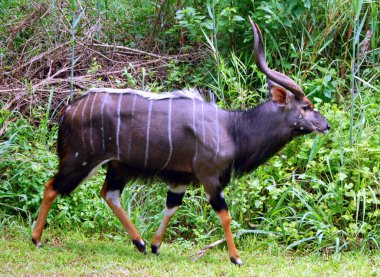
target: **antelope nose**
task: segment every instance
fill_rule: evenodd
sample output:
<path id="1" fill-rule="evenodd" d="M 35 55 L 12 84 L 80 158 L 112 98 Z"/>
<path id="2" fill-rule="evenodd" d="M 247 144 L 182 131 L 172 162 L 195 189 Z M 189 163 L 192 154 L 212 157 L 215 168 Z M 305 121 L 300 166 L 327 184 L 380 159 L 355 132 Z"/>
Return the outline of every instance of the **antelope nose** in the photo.
<path id="1" fill-rule="evenodd" d="M 331 126 L 327 123 L 326 129 L 329 130 L 331 129 Z"/>

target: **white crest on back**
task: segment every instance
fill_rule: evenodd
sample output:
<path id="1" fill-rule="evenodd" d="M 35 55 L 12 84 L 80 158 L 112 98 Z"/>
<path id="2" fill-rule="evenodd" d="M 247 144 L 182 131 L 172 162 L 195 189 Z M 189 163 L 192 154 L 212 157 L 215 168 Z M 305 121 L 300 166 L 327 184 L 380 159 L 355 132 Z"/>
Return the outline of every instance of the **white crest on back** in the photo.
<path id="1" fill-rule="evenodd" d="M 160 100 L 172 98 L 183 98 L 196 99 L 201 101 L 205 101 L 204 99 L 197 89 L 193 88 L 162 93 L 158 94 L 159 93 L 152 93 L 150 92 L 133 89 L 123 89 L 103 88 L 93 88 L 89 90 L 84 94 L 87 94 L 95 92 L 117 93 L 126 94 L 134 94 L 139 95 L 149 100 Z"/>

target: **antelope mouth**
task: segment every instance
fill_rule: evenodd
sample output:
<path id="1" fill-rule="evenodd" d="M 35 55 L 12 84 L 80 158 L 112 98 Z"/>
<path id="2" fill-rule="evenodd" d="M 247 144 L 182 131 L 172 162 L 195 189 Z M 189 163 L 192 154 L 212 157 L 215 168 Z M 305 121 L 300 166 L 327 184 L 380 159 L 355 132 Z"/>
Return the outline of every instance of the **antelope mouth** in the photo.
<path id="1" fill-rule="evenodd" d="M 323 128 L 318 122 L 312 121 L 313 127 L 314 127 L 314 131 L 315 133 L 324 134 L 328 133 L 330 129 L 330 125 L 327 123 Z"/>

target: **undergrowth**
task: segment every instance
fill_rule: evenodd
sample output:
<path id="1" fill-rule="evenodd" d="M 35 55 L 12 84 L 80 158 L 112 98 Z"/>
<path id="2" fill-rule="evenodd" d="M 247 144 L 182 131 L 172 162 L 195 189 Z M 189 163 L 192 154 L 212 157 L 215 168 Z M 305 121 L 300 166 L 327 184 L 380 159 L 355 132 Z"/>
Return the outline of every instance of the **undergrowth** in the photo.
<path id="1" fill-rule="evenodd" d="M 165 77 L 155 78 L 161 68 L 130 67 L 126 65 L 116 79 L 112 74 L 104 78 L 116 87 L 131 87 L 155 91 L 164 91 L 187 86 L 199 86 L 211 89 L 215 94 L 219 106 L 230 109 L 246 109 L 266 99 L 267 93 L 264 76 L 254 65 L 251 46 L 252 34 L 247 19 L 249 14 L 263 31 L 268 61 L 271 67 L 284 72 L 299 83 L 333 128 L 326 136 L 310 135 L 298 138 L 253 173 L 233 180 L 224 191 L 233 220 L 232 227 L 236 236 L 243 240 L 248 237 L 286 247 L 290 251 L 334 253 L 355 249 L 361 251 L 379 248 L 380 148 L 379 105 L 380 101 L 379 38 L 379 4 L 375 1 L 254 1 L 207 1 L 201 2 L 183 1 L 180 7 L 176 6 L 177 1 L 142 1 L 100 1 L 90 1 L 74 7 L 56 1 L 38 6 L 41 11 L 49 11 L 32 24 L 20 24 L 34 4 L 26 1 L 5 1 L 0 4 L 0 20 L 9 22 L 0 26 L 0 35 L 8 39 L 0 40 L 0 67 L 6 79 L 27 88 L 22 109 L 15 105 L 9 106 L 0 98 L 0 218 L 3 225 L 12 224 L 14 217 L 21 216 L 30 226 L 34 222 L 41 202 L 44 184 L 57 171 L 56 142 L 57 134 L 56 115 L 63 102 L 57 101 L 58 93 L 66 99 L 69 95 L 53 85 L 44 89 L 45 97 L 35 97 L 39 92 L 32 85 L 31 77 L 50 75 L 47 59 L 33 64 L 33 76 L 25 77 L 23 68 L 18 65 L 29 61 L 53 45 L 70 42 L 76 45 L 90 35 L 82 30 L 92 30 L 91 38 L 157 52 L 161 54 L 191 53 L 200 48 L 208 54 L 200 61 L 187 64 L 173 59 L 165 64 Z M 123 228 L 101 198 L 100 190 L 104 180 L 105 167 L 98 174 L 79 187 L 73 194 L 55 201 L 47 219 L 48 226 L 59 229 L 79 228 L 85 233 L 101 233 L 108 237 L 119 239 L 126 235 Z M 206 200 L 202 188 L 192 187 L 188 191 L 183 204 L 171 222 L 165 241 L 174 241 L 188 248 L 198 242 L 204 243 L 211 242 L 223 236 L 219 221 Z M 158 227 L 165 203 L 167 189 L 161 181 L 153 179 L 144 185 L 139 181 L 127 185 L 122 195 L 123 206 L 143 237 L 149 241 Z M 101 63 L 95 59 L 88 59 L 92 63 L 79 67 L 88 74 L 96 74 L 101 69 L 106 72 L 109 61 Z M 54 32 L 62 27 L 62 21 L 77 33 L 73 39 L 65 33 Z M 62 70 L 58 61 L 50 70 Z M 96 85 L 100 78 L 95 77 L 87 82 Z M 72 58 L 65 56 L 66 68 Z M 20 27 L 15 29 L 6 28 L 10 24 Z M 17 74 L 12 75 L 13 68 L 18 68 Z M 366 36 L 371 28 L 372 37 Z M 43 35 L 44 39 L 32 40 Z M 38 84 L 45 84 L 39 78 Z"/>
<path id="2" fill-rule="evenodd" d="M 224 190 L 233 220 L 232 227 L 237 236 L 257 235 L 287 245 L 289 249 L 301 249 L 305 251 L 322 251 L 337 253 L 343 250 L 354 249 L 364 250 L 378 248 L 379 230 L 379 188 L 380 174 L 378 162 L 380 155 L 379 146 L 380 128 L 371 121 L 363 126 L 359 138 L 360 142 L 353 147 L 349 146 L 349 111 L 342 110 L 335 104 L 320 104 L 318 107 L 335 129 L 325 136 L 307 136 L 296 139 L 277 155 L 250 175 L 236 179 Z M 1 154 L 0 168 L 2 181 L 0 193 L 3 218 L 13 214 L 21 214 L 32 223 L 36 216 L 41 200 L 44 184 L 57 171 L 57 158 L 55 154 L 55 139 L 57 131 L 54 124 L 44 145 L 37 139 L 46 134 L 45 124 L 41 124 L 39 128 L 32 127 L 22 116 L 9 125 L 0 148 Z M 103 183 L 105 170 L 101 169 L 97 175 L 89 180 L 70 195 L 56 200 L 49 214 L 47 223 L 59 228 L 68 226 L 81 228 L 85 232 L 94 232 L 105 233 L 109 236 L 125 235 L 122 227 L 100 196 L 100 190 Z M 222 236 L 219 220 L 211 209 L 201 188 L 193 186 L 188 191 L 183 204 L 170 224 L 166 240 L 171 241 L 175 240 L 190 245 L 197 242 L 210 242 Z M 143 184 L 139 181 L 127 185 L 122 195 L 123 206 L 145 239 L 150 240 L 158 227 L 165 203 L 167 187 L 161 181 L 152 179 L 149 183 Z M 380 116 L 377 104 L 380 98 L 374 103 L 367 103 L 366 114 L 368 118 L 376 118 Z"/>

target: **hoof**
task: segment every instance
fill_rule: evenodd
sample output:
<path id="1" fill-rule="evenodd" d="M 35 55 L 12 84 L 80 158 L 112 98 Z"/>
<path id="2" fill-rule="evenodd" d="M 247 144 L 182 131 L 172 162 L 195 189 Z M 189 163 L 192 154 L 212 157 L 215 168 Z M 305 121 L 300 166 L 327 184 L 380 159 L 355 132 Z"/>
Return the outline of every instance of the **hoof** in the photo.
<path id="1" fill-rule="evenodd" d="M 33 237 L 32 240 L 33 244 L 37 246 L 39 248 L 41 248 L 43 246 L 41 242 L 37 242 Z"/>
<path id="2" fill-rule="evenodd" d="M 133 240 L 133 243 L 141 253 L 146 254 L 146 247 L 144 242 L 140 239 L 138 240 Z"/>
<path id="3" fill-rule="evenodd" d="M 241 260 L 239 259 L 241 258 L 230 257 L 231 262 L 239 266 L 242 266 L 243 264 Z"/>
<path id="4" fill-rule="evenodd" d="M 151 248 L 151 250 L 153 254 L 158 255 L 159 253 L 159 245 L 153 245 L 152 243 Z"/>

